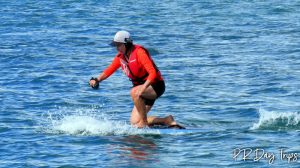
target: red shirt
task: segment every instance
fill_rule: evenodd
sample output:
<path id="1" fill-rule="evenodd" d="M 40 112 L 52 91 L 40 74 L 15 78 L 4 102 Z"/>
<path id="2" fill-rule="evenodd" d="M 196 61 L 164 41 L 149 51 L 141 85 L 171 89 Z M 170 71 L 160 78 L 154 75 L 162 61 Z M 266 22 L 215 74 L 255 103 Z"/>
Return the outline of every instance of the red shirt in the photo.
<path id="1" fill-rule="evenodd" d="M 137 47 L 137 45 L 133 46 L 135 47 L 134 50 L 138 50 L 136 52 L 136 60 L 138 64 L 142 65 L 143 68 L 147 71 L 148 75 L 146 80 L 148 80 L 152 83 L 163 80 L 163 79 L 160 73 L 155 67 L 155 65 L 151 58 L 148 54 L 143 47 Z M 115 71 L 121 67 L 121 56 L 123 56 L 123 54 L 119 52 L 115 57 L 111 64 L 104 70 L 105 75 L 108 77 L 114 73 Z M 132 57 L 132 56 L 133 55 L 129 56 Z"/>

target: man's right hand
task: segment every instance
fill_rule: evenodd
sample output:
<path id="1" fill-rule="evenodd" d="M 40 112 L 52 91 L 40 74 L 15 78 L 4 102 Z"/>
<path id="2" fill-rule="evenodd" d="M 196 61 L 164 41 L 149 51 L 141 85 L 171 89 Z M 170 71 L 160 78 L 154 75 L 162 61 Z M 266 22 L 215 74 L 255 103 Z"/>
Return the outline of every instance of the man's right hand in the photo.
<path id="1" fill-rule="evenodd" d="M 97 78 L 94 78 L 92 77 L 89 82 L 89 85 L 94 89 L 98 89 L 99 87 L 99 82 Z"/>

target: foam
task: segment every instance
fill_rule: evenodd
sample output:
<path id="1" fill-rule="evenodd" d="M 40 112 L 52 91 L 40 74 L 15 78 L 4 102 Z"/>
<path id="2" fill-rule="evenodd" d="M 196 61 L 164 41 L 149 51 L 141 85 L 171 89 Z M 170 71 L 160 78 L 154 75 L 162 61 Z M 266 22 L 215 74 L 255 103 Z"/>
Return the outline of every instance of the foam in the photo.
<path id="1" fill-rule="evenodd" d="M 201 131 L 199 130 L 175 130 L 153 129 L 146 128 L 144 129 L 139 129 L 131 126 L 131 124 L 127 121 L 119 120 L 120 116 L 117 116 L 112 112 L 105 113 L 101 108 L 95 107 L 80 108 L 72 107 L 58 107 L 58 108 L 42 116 L 40 123 L 39 131 L 40 131 L 52 134 L 63 134 L 83 136 L 123 135 L 162 135 L 166 134 L 173 135 L 182 135 L 194 133 Z"/>
<path id="2" fill-rule="evenodd" d="M 274 130 L 300 130 L 300 114 L 297 112 L 281 112 L 269 111 L 262 109 L 260 109 L 259 112 L 259 119 L 258 123 L 254 123 L 254 125 L 250 128 L 253 130 L 259 129 Z"/>
<path id="3" fill-rule="evenodd" d="M 133 127 L 125 122 L 119 121 L 113 121 L 105 119 L 97 119 L 90 116 L 82 116 L 72 115 L 70 116 L 65 116 L 62 120 L 58 121 L 53 125 L 53 129 L 60 132 L 69 134 L 78 135 L 113 135 L 138 134 L 142 133 L 142 131 Z"/>
<path id="4" fill-rule="evenodd" d="M 88 135 L 92 136 L 97 135 L 126 135 L 149 134 L 159 134 L 159 131 L 146 129 L 138 129 L 131 126 L 128 122 L 124 121 L 116 120 L 118 121 L 112 119 L 114 114 L 111 112 L 109 116 L 102 112 L 99 112 L 99 109 L 92 108 L 88 109 L 80 108 L 60 108 L 55 111 L 49 112 L 43 116 L 41 122 L 45 122 L 41 124 L 42 131 L 53 134 L 59 134 L 82 135 Z"/>

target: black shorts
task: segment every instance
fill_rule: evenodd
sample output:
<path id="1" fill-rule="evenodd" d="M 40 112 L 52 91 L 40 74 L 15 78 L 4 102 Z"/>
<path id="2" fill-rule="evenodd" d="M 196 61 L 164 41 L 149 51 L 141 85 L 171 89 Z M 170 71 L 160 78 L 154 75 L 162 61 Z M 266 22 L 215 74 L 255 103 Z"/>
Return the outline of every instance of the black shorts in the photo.
<path id="1" fill-rule="evenodd" d="M 145 99 L 145 104 L 151 106 L 153 106 L 156 99 L 160 97 L 165 91 L 165 84 L 163 80 L 161 81 L 159 81 L 153 84 L 151 84 L 151 85 L 156 93 L 157 94 L 157 98 L 153 100 L 149 99 Z"/>
<path id="2" fill-rule="evenodd" d="M 163 80 L 161 81 L 159 81 L 153 84 L 151 84 L 152 87 L 156 93 L 157 94 L 157 98 L 153 100 L 149 99 L 145 99 L 145 104 L 151 106 L 153 106 L 156 99 L 160 97 L 165 91 L 165 84 Z"/>

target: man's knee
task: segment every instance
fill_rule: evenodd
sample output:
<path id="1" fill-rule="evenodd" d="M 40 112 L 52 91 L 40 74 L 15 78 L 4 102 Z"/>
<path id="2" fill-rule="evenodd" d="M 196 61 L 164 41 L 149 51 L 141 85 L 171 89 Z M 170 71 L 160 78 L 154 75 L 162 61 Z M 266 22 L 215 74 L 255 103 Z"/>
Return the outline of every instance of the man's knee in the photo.
<path id="1" fill-rule="evenodd" d="M 141 118 L 138 116 L 132 116 L 130 120 L 131 125 L 137 125 L 141 122 Z"/>
<path id="2" fill-rule="evenodd" d="M 139 123 L 139 120 L 133 120 L 131 119 L 130 121 L 131 125 L 135 125 Z"/>
<path id="3" fill-rule="evenodd" d="M 138 87 L 135 87 L 131 89 L 130 94 L 133 100 L 137 100 L 139 97 L 138 98 L 137 93 Z"/>

